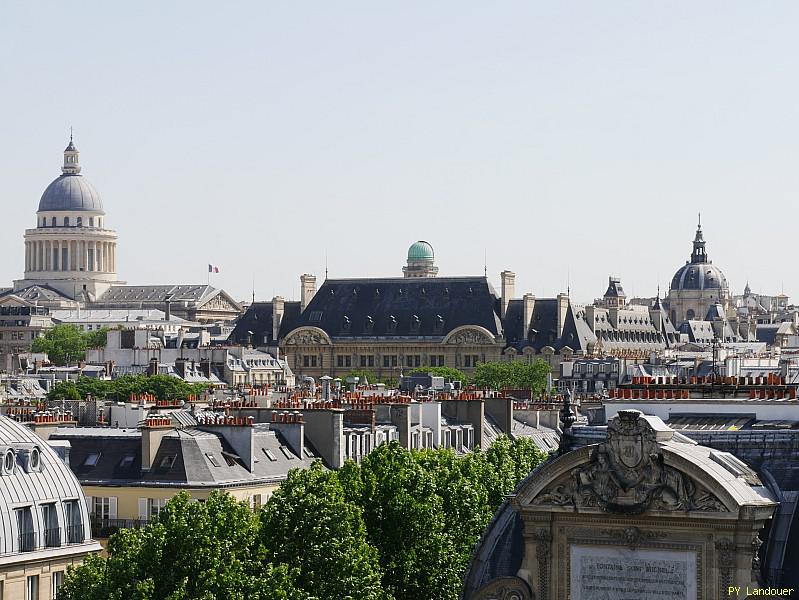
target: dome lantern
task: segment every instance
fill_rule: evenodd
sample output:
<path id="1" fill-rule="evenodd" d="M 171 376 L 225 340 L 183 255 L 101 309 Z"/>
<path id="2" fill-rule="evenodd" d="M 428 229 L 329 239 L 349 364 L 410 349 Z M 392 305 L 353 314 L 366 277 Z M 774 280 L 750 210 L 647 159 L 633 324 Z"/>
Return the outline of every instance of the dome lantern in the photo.
<path id="1" fill-rule="evenodd" d="M 65 175 L 76 175 L 80 173 L 81 169 L 79 162 L 79 152 L 73 142 L 72 133 L 70 133 L 70 138 L 68 146 L 64 149 L 64 163 L 62 167 L 62 173 Z"/>

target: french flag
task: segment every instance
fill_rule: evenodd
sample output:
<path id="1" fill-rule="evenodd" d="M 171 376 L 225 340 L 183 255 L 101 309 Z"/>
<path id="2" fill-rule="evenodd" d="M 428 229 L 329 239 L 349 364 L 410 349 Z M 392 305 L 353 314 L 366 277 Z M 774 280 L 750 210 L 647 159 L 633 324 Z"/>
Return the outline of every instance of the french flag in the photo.
<path id="1" fill-rule="evenodd" d="M 211 273 L 219 273 L 219 267 L 215 265 L 209 264 L 208 265 L 208 272 Z"/>

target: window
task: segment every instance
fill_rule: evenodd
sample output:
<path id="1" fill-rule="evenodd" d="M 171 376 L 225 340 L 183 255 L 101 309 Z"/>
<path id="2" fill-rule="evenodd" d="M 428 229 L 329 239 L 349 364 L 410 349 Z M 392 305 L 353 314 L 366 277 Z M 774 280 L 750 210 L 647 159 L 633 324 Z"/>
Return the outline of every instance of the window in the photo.
<path id="1" fill-rule="evenodd" d="M 406 367 L 417 367 L 421 366 L 421 355 L 406 355 Z"/>
<path id="2" fill-rule="evenodd" d="M 121 458 L 118 466 L 121 468 L 130 468 L 135 460 L 135 455 L 131 454 L 126 454 Z"/>
<path id="3" fill-rule="evenodd" d="M 206 453 L 205 455 L 211 464 L 216 467 L 220 467 L 221 466 L 219 462 L 215 456 L 209 453 Z"/>
<path id="4" fill-rule="evenodd" d="M 55 503 L 41 505 L 42 519 L 42 525 L 44 528 L 44 543 L 45 547 L 57 547 L 61 545 L 60 538 L 60 532 Z"/>
<path id="5" fill-rule="evenodd" d="M 383 368 L 396 368 L 398 364 L 398 357 L 395 355 L 383 355 Z"/>
<path id="6" fill-rule="evenodd" d="M 316 367 L 317 365 L 317 356 L 315 355 L 304 355 L 303 358 L 303 366 L 306 367 Z"/>
<path id="7" fill-rule="evenodd" d="M 439 366 L 437 367 L 445 366 L 444 355 L 430 355 L 429 362 L 430 366 L 434 367 Z"/>
<path id="8" fill-rule="evenodd" d="M 149 520 L 157 519 L 161 511 L 165 506 L 167 499 L 161 498 L 157 499 L 149 498 L 147 500 L 147 513 Z"/>
<path id="9" fill-rule="evenodd" d="M 57 223 L 56 221 L 56 217 L 52 217 L 51 220 L 51 226 L 54 227 L 55 227 Z"/>
<path id="10" fill-rule="evenodd" d="M 611 364 L 611 368 L 612 372 L 617 372 L 618 370 L 618 363 L 615 362 Z"/>
<path id="11" fill-rule="evenodd" d="M 89 453 L 86 457 L 83 462 L 83 466 L 94 467 L 97 465 L 100 457 L 100 453 Z"/>
<path id="12" fill-rule="evenodd" d="M 15 454 L 13 450 L 8 450 L 4 457 L 3 465 L 4 471 L 8 474 L 13 473 L 16 461 L 15 458 Z"/>
<path id="13" fill-rule="evenodd" d="M 100 520 L 105 520 L 110 519 L 110 498 L 106 497 L 93 497 L 92 502 L 92 512 L 95 517 Z"/>
<path id="14" fill-rule="evenodd" d="M 95 218 L 91 217 L 89 219 L 89 225 L 90 227 L 94 227 L 94 219 Z"/>
<path id="15" fill-rule="evenodd" d="M 39 600 L 39 575 L 31 575 L 26 578 L 26 587 L 25 600 Z"/>
<path id="16" fill-rule="evenodd" d="M 82 226 L 82 216 L 81 218 L 80 216 L 76 218 L 76 224 L 78 227 Z"/>
<path id="17" fill-rule="evenodd" d="M 464 355 L 464 367 L 471 368 L 476 367 L 480 360 L 479 355 Z"/>
<path id="18" fill-rule="evenodd" d="M 254 510 L 258 510 L 261 508 L 262 502 L 262 495 L 260 494 L 254 494 L 251 498 L 251 508 Z"/>
<path id="19" fill-rule="evenodd" d="M 351 367 L 351 355 L 337 355 L 337 367 Z"/>
<path id="20" fill-rule="evenodd" d="M 594 365 L 592 363 L 588 363 L 587 366 L 587 374 L 593 374 L 594 368 L 593 369 Z"/>
<path id="21" fill-rule="evenodd" d="M 360 355 L 360 367 L 374 367 L 374 355 Z"/>
<path id="22" fill-rule="evenodd" d="M 63 219 L 63 225 L 65 226 L 69 226 L 69 217 L 67 216 L 66 215 Z"/>
<path id="23" fill-rule="evenodd" d="M 171 468 L 174 464 L 176 459 L 176 455 L 168 455 L 163 457 L 160 463 L 160 468 L 167 469 Z"/>
<path id="24" fill-rule="evenodd" d="M 291 460 L 295 458 L 294 454 L 290 451 L 290 449 L 285 446 L 280 446 L 280 449 L 284 456 L 289 460 Z"/>
<path id="25" fill-rule="evenodd" d="M 51 576 L 52 588 L 52 597 L 53 599 L 57 598 L 58 592 L 63 583 L 64 579 L 64 571 L 53 571 Z M 0 595 L 0 600 L 2 600 L 2 595 Z"/>
<path id="26" fill-rule="evenodd" d="M 18 533 L 18 547 L 20 552 L 29 552 L 35 550 L 35 533 L 33 523 L 32 507 L 25 507 L 23 508 L 15 509 L 15 513 Z"/>
<path id="27" fill-rule="evenodd" d="M 264 448 L 262 448 L 263 452 L 270 461 L 273 462 L 277 461 L 277 459 L 275 455 L 268 449 Z"/>
<path id="28" fill-rule="evenodd" d="M 64 520 L 66 531 L 66 542 L 70 544 L 82 543 L 84 540 L 84 531 L 80 508 L 77 500 L 64 501 Z"/>

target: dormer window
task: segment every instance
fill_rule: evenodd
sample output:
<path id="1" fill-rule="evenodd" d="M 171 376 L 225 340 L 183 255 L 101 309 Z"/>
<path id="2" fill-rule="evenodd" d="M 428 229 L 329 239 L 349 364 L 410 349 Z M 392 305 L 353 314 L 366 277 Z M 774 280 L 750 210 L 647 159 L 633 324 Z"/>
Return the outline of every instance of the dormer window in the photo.
<path id="1" fill-rule="evenodd" d="M 15 453 L 13 449 L 8 449 L 4 455 L 3 464 L 3 474 L 13 474 L 16 462 L 16 458 Z"/>

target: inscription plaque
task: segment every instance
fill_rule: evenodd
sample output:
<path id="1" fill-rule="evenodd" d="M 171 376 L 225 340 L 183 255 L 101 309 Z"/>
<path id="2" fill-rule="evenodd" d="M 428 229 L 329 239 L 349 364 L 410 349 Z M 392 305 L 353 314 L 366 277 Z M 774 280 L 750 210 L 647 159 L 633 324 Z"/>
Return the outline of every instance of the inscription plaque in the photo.
<path id="1" fill-rule="evenodd" d="M 571 600 L 697 600 L 696 552 L 688 551 L 655 550 L 612 547 L 596 547 L 572 545 L 570 549 L 570 576 Z"/>

